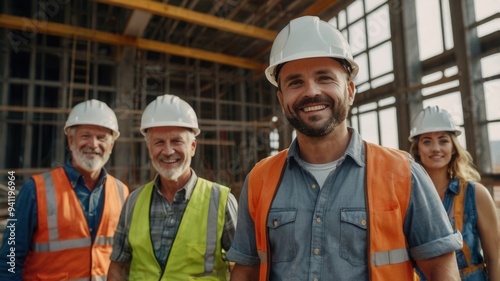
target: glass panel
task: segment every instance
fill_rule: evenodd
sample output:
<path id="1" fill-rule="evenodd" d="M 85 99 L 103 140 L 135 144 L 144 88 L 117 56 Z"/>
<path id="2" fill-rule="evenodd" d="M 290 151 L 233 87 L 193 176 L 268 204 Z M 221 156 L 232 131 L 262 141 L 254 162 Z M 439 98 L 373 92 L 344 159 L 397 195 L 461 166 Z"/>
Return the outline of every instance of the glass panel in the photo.
<path id="1" fill-rule="evenodd" d="M 440 72 L 436 72 L 423 76 L 421 79 L 422 84 L 427 84 L 438 80 L 442 78 L 443 76 L 442 72 L 438 71 Z"/>
<path id="2" fill-rule="evenodd" d="M 366 50 L 366 36 L 365 25 L 364 27 L 365 22 L 364 20 L 360 20 L 349 27 L 349 44 L 351 48 L 351 52 L 354 54 L 357 54 L 365 50 Z"/>
<path id="3" fill-rule="evenodd" d="M 361 93 L 370 89 L 370 85 L 369 83 L 365 83 L 357 87 L 357 93 Z"/>
<path id="4" fill-rule="evenodd" d="M 444 72 L 444 73 L 446 77 L 450 77 L 457 74 L 458 72 L 458 67 L 456 66 L 452 66 L 454 67 L 447 68 Z"/>
<path id="5" fill-rule="evenodd" d="M 480 60 L 482 75 L 483 79 L 484 78 L 490 77 L 494 75 L 500 74 L 500 53 L 498 53 L 485 57 Z"/>
<path id="6" fill-rule="evenodd" d="M 441 0 L 442 5 L 443 9 L 443 14 L 444 34 L 445 46 L 446 50 L 450 50 L 454 47 L 453 34 L 450 12 L 449 4 L 449 0 Z"/>
<path id="7" fill-rule="evenodd" d="M 383 3 L 387 1 L 383 0 L 365 0 L 365 5 L 366 11 L 367 13 L 379 6 Z"/>
<path id="8" fill-rule="evenodd" d="M 362 17 L 364 13 L 363 12 L 363 4 L 362 0 L 358 0 L 348 6 L 347 8 L 347 12 L 348 18 L 349 23 L 351 23 Z"/>
<path id="9" fill-rule="evenodd" d="M 378 101 L 378 106 L 382 107 L 385 106 L 393 104 L 396 102 L 396 98 L 394 97 L 387 97 L 389 98 L 382 99 Z"/>
<path id="10" fill-rule="evenodd" d="M 492 20 L 477 27 L 477 36 L 480 38 L 490 34 L 496 31 L 500 30 L 500 19 L 497 18 Z"/>
<path id="11" fill-rule="evenodd" d="M 371 84 L 372 88 L 376 88 L 389 83 L 393 81 L 394 81 L 394 74 L 392 73 L 385 75 L 373 80 Z"/>
<path id="12" fill-rule="evenodd" d="M 500 119 L 500 80 L 489 81 L 484 83 L 485 102 L 486 108 L 486 116 L 487 120 L 495 120 Z"/>
<path id="13" fill-rule="evenodd" d="M 492 162 L 492 169 L 494 173 L 499 173 L 500 171 L 500 122 L 496 122 L 492 123 L 488 123 L 488 130 L 490 145 L 490 150 Z M 498 194 L 499 198 L 500 196 L 500 191 Z"/>
<path id="14" fill-rule="evenodd" d="M 428 0 L 426 1 L 415 1 L 417 17 L 417 26 L 420 60 L 425 60 L 443 52 L 443 48 L 440 10 L 439 4 L 438 0 Z"/>
<path id="15" fill-rule="evenodd" d="M 357 75 L 354 80 L 356 84 L 361 84 L 369 80 L 368 71 L 367 53 L 363 53 L 361 54 L 354 58 L 359 67 L 359 71 Z"/>
<path id="16" fill-rule="evenodd" d="M 497 0 L 474 0 L 474 5 L 476 21 L 479 21 L 488 17 L 496 13 L 500 12 L 500 2 Z"/>
<path id="17" fill-rule="evenodd" d="M 360 133 L 363 138 L 367 141 L 377 144 L 379 144 L 379 134 L 377 118 L 377 112 L 373 111 L 374 112 L 363 113 L 365 114 L 360 114 L 359 119 L 360 117 Z"/>
<path id="18" fill-rule="evenodd" d="M 347 26 L 346 21 L 346 14 L 345 10 L 343 10 L 339 12 L 338 17 L 338 27 L 339 25 L 338 29 L 340 29 L 340 30 L 346 27 Z"/>
<path id="19" fill-rule="evenodd" d="M 370 76 L 373 78 L 392 71 L 393 70 L 392 47 L 391 42 L 387 42 L 380 46 L 371 50 L 370 51 Z"/>
<path id="20" fill-rule="evenodd" d="M 374 102 L 365 104 L 359 106 L 358 109 L 360 113 L 373 110 L 377 108 L 377 103 Z"/>
<path id="21" fill-rule="evenodd" d="M 368 36 L 369 47 L 372 47 L 382 42 L 391 38 L 390 27 L 389 18 L 390 20 L 388 5 L 384 5 L 384 6 L 367 16 L 367 20 Z"/>
<path id="22" fill-rule="evenodd" d="M 459 81 L 457 80 L 453 80 L 455 81 L 452 81 L 429 87 L 425 88 L 423 88 L 421 92 L 423 96 L 431 95 L 432 94 L 448 89 L 459 86 Z"/>
<path id="23" fill-rule="evenodd" d="M 381 126 L 381 141 L 383 146 L 389 147 L 397 149 L 399 148 L 399 144 L 397 123 L 396 108 L 392 107 L 384 110 L 381 110 L 379 114 L 381 122 L 384 126 Z"/>

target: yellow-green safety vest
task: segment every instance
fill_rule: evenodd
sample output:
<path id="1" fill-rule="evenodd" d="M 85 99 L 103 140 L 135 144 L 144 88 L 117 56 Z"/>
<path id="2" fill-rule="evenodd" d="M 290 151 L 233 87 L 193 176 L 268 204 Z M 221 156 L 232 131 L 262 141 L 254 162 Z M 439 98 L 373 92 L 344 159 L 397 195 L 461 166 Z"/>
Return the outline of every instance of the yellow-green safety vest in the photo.
<path id="1" fill-rule="evenodd" d="M 225 214 L 226 204 L 230 189 L 198 177 L 197 182 L 182 218 L 164 269 L 164 271 L 155 257 L 150 232 L 150 212 L 152 193 L 154 189 L 154 182 L 147 183 L 140 193 L 134 208 L 128 238 L 132 251 L 132 260 L 128 280 L 226 280 L 227 264 L 222 257 L 222 251 L 221 239 L 225 222 Z"/>

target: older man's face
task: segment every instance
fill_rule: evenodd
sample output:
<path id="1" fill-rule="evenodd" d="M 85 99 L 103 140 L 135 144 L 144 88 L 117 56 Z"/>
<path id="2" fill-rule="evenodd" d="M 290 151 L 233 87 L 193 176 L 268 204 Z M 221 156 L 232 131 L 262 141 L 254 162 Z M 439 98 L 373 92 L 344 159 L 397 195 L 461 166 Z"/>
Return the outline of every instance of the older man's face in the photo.
<path id="1" fill-rule="evenodd" d="M 91 125 L 80 125 L 70 128 L 68 135 L 68 140 L 69 146 L 72 156 L 72 162 L 75 167 L 88 172 L 99 172 L 109 159 L 114 143 L 112 132 L 107 128 Z"/>
<path id="2" fill-rule="evenodd" d="M 188 129 L 179 127 L 154 127 L 147 130 L 147 145 L 153 166 L 160 176 L 166 180 L 175 181 L 179 181 L 179 179 L 188 179 L 191 173 L 190 170 L 191 158 L 195 155 L 196 145 L 196 140 L 192 131 Z"/>

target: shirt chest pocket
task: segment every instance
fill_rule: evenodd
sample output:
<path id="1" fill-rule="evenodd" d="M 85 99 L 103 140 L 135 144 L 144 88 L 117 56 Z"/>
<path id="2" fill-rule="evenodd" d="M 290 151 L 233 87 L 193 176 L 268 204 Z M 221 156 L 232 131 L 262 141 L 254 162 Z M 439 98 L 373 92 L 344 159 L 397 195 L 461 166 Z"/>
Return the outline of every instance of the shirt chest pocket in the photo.
<path id="1" fill-rule="evenodd" d="M 269 235 L 270 245 L 272 249 L 271 262 L 287 262 L 293 260 L 296 254 L 295 233 L 296 209 L 272 209 L 269 214 L 267 222 L 267 226 L 269 231 Z"/>
<path id="2" fill-rule="evenodd" d="M 341 210 L 341 221 L 340 256 L 354 266 L 366 265 L 367 261 L 366 247 L 367 231 L 367 221 L 365 209 L 355 208 L 345 208 Z"/>

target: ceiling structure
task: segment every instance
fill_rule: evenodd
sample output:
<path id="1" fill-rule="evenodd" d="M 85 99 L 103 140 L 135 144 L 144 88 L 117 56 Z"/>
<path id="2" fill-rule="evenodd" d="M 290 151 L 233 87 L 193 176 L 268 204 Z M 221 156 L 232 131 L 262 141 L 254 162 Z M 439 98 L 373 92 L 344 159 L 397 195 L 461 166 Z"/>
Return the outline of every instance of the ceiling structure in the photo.
<path id="1" fill-rule="evenodd" d="M 337 11 L 352 1 L 318 0 L 183 0 L 162 1 L 96 0 L 94 1 L 76 1 L 70 4 L 79 15 L 69 21 L 59 17 L 57 11 L 64 8 L 64 4 L 58 5 L 56 1 L 39 4 L 39 10 L 31 17 L 0 14 L 0 26 L 6 28 L 46 34 L 115 45 L 135 47 L 139 49 L 171 54 L 172 60 L 193 59 L 251 70 L 261 73 L 266 66 L 269 52 L 272 42 L 277 34 L 291 19 L 304 15 L 317 15 L 324 19 L 332 18 Z M 93 21 L 88 13 L 98 13 Z"/>

